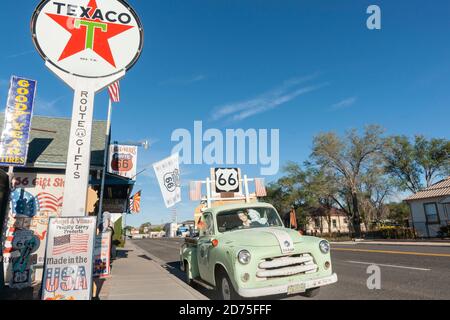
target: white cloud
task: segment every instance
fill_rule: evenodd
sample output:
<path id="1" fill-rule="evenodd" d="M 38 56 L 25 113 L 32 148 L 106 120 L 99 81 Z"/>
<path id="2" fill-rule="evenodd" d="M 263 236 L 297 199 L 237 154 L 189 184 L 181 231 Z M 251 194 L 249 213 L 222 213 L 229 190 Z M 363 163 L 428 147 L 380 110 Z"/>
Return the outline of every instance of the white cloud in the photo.
<path id="1" fill-rule="evenodd" d="M 176 77 L 163 81 L 158 84 L 162 85 L 188 85 L 208 79 L 207 78 L 207 76 L 203 74 L 198 74 L 187 77 Z"/>
<path id="2" fill-rule="evenodd" d="M 23 56 L 28 55 L 35 53 L 36 53 L 36 50 L 27 50 L 29 51 L 25 51 L 12 54 L 5 57 L 7 59 L 11 59 Z"/>
<path id="3" fill-rule="evenodd" d="M 55 116 L 60 114 L 61 109 L 62 108 L 58 107 L 58 103 L 65 97 L 63 96 L 59 97 L 53 100 L 48 100 L 41 98 L 38 96 L 35 103 L 35 108 L 36 114 L 43 115 L 51 116 Z"/>
<path id="4" fill-rule="evenodd" d="M 291 101 L 300 96 L 310 92 L 315 91 L 329 84 L 325 83 L 318 85 L 300 86 L 308 81 L 312 80 L 317 77 L 317 74 L 313 74 L 302 78 L 297 78 L 289 80 L 277 87 L 252 99 L 237 102 L 221 106 L 214 109 L 212 116 L 212 120 L 218 120 L 227 117 L 231 120 L 236 121 L 243 120 L 247 118 L 276 108 Z"/>
<path id="5" fill-rule="evenodd" d="M 337 103 L 332 105 L 331 108 L 332 110 L 336 110 L 343 109 L 347 108 L 351 106 L 356 102 L 358 98 L 356 97 L 349 97 Z"/>

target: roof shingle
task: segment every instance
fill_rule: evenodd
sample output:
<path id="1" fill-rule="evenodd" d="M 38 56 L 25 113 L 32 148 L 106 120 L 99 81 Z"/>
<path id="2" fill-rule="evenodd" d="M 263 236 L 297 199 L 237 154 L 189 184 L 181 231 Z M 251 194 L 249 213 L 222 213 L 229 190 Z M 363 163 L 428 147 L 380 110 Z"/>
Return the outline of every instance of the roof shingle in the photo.
<path id="1" fill-rule="evenodd" d="M 68 148 L 71 120 L 67 118 L 60 118 L 34 115 L 32 121 L 27 162 L 27 166 L 46 167 L 65 167 L 67 159 Z M 91 154 L 91 166 L 102 166 L 104 155 L 105 143 L 106 121 L 94 121 L 92 133 Z M 0 113 L 0 134 L 3 129 L 4 113 Z"/>
<path id="2" fill-rule="evenodd" d="M 422 199 L 433 198 L 437 197 L 450 196 L 450 176 L 438 182 L 427 188 L 412 195 L 406 199 L 404 200 L 407 201 L 418 200 Z"/>

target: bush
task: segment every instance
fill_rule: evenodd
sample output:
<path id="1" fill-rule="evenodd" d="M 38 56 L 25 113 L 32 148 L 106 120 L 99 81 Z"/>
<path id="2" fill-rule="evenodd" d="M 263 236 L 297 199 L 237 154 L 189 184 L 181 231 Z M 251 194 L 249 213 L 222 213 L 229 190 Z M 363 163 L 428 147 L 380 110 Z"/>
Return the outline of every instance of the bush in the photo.
<path id="1" fill-rule="evenodd" d="M 404 227 L 394 226 L 381 226 L 377 231 L 381 238 L 386 239 L 410 239 L 415 238 L 415 235 L 413 229 Z"/>

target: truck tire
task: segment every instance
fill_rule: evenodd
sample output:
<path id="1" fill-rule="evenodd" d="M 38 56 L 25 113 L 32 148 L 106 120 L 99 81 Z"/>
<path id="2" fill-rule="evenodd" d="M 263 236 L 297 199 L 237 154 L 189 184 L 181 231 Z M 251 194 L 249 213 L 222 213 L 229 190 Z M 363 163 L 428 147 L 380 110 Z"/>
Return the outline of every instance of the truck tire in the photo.
<path id="1" fill-rule="evenodd" d="M 220 300 L 239 300 L 240 298 L 236 291 L 235 290 L 232 283 L 227 274 L 225 271 L 220 271 L 218 275 L 217 276 L 216 282 L 217 292 Z"/>
<path id="2" fill-rule="evenodd" d="M 320 293 L 320 287 L 316 287 L 318 288 L 314 288 L 306 290 L 306 292 L 301 294 L 301 296 L 307 297 L 308 298 L 312 298 L 316 296 Z"/>
<path id="3" fill-rule="evenodd" d="M 184 261 L 184 279 L 185 283 L 191 286 L 192 286 L 193 282 L 189 275 L 189 263 L 186 261 Z"/>

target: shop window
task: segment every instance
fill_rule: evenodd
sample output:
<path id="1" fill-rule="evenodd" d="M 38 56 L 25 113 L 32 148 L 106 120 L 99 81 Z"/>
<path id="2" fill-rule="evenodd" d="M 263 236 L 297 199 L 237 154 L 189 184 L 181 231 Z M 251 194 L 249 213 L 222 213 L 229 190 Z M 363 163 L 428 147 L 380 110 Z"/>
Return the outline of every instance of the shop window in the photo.
<path id="1" fill-rule="evenodd" d="M 439 218 L 437 204 L 435 203 L 428 203 L 424 204 L 425 213 L 428 225 L 429 224 L 438 224 L 440 223 Z"/>

